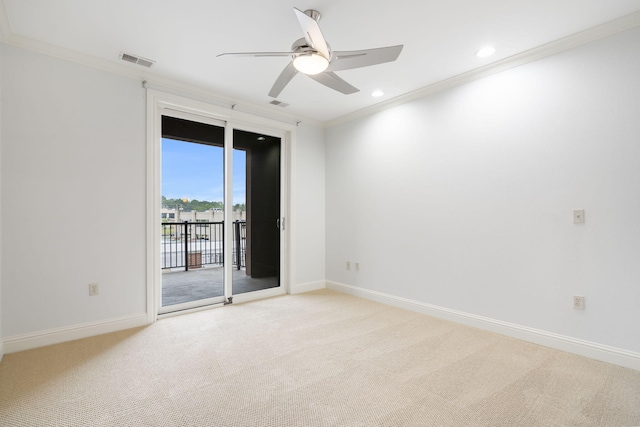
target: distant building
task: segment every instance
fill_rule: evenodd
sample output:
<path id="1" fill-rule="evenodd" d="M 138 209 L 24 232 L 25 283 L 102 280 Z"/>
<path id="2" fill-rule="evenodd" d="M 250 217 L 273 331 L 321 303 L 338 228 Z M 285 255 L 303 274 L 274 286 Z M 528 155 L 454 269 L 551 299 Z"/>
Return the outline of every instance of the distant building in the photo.
<path id="1" fill-rule="evenodd" d="M 222 209 L 216 208 L 202 212 L 194 211 L 185 212 L 174 208 L 162 208 L 161 213 L 162 223 L 172 223 L 188 221 L 189 222 L 222 222 L 224 218 L 224 213 Z M 233 210 L 233 214 L 232 221 L 246 221 L 246 211 Z"/>
<path id="2" fill-rule="evenodd" d="M 202 212 L 196 211 L 190 211 L 186 212 L 178 209 L 161 208 L 162 228 L 162 233 L 163 239 L 170 240 L 183 240 L 183 232 L 186 232 L 188 241 L 197 240 L 220 240 L 223 232 L 223 228 L 222 224 L 224 217 L 224 213 L 222 209 L 213 209 Z M 232 221 L 246 221 L 246 211 L 234 210 Z M 233 232 L 240 232 L 240 226 L 244 232 L 245 226 L 242 222 L 238 227 L 238 231 Z M 186 229 L 179 223 L 184 223 L 186 220 L 189 224 Z"/>

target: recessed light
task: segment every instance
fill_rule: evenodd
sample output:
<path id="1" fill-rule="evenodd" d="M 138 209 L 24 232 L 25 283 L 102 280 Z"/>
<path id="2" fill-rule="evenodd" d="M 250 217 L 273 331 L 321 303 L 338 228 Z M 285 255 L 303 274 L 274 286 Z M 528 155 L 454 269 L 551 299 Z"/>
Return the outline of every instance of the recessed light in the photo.
<path id="1" fill-rule="evenodd" d="M 496 50 L 493 46 L 485 46 L 476 52 L 476 56 L 480 58 L 485 58 L 490 56 L 494 54 Z"/>
<path id="2" fill-rule="evenodd" d="M 380 97 L 384 95 L 384 92 L 380 90 L 376 90 L 371 93 L 372 98 L 373 97 Z"/>

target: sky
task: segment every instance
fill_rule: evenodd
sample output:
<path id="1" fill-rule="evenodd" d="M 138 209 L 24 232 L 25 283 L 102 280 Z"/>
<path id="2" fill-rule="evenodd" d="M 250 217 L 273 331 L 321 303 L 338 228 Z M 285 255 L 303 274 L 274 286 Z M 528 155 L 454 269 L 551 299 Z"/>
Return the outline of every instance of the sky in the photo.
<path id="1" fill-rule="evenodd" d="M 162 195 L 169 199 L 180 198 L 186 198 L 190 200 L 211 201 L 223 201 L 224 187 L 223 148 L 214 146 L 186 142 L 163 138 L 162 143 Z M 241 150 L 233 150 L 233 199 L 232 204 L 245 203 L 246 183 L 246 159 L 245 152 Z"/>

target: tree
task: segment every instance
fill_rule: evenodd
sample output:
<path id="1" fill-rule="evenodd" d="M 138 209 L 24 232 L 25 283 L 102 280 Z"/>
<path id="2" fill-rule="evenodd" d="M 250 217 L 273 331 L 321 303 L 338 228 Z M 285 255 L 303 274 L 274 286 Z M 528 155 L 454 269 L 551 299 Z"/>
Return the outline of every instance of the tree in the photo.
<path id="1" fill-rule="evenodd" d="M 185 201 L 182 199 L 169 199 L 162 195 L 162 207 L 168 209 L 179 209 L 185 212 L 189 212 L 194 211 L 202 212 L 213 209 L 223 209 L 224 207 L 223 202 L 217 201 L 200 201 L 196 199 L 192 200 Z"/>

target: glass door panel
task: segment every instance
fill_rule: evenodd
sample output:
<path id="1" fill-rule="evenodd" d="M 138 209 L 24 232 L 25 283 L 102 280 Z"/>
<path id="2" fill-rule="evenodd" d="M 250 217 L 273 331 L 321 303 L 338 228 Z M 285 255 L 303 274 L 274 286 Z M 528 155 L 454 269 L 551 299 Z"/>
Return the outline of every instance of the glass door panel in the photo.
<path id="1" fill-rule="evenodd" d="M 162 116 L 162 177 L 161 181 L 162 201 L 161 213 L 162 219 L 161 241 L 162 295 L 160 312 L 170 312 L 224 301 L 224 282 L 225 278 L 224 257 L 224 126 L 167 116 Z"/>
<path id="2" fill-rule="evenodd" d="M 234 261 L 232 277 L 232 291 L 234 295 L 276 287 L 280 286 L 280 206 L 281 142 L 280 138 L 241 130 L 233 129 L 233 181 Z"/>

